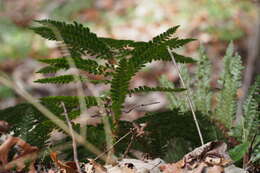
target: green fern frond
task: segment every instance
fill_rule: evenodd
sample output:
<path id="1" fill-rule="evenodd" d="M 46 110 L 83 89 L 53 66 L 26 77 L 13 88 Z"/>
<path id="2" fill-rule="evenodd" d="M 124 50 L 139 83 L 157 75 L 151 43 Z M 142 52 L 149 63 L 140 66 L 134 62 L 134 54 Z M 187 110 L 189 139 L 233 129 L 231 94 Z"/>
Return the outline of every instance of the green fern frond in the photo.
<path id="1" fill-rule="evenodd" d="M 53 123 L 49 121 L 32 105 L 28 103 L 24 103 L 11 107 L 7 108 L 3 110 L 0 110 L 0 120 L 3 120 L 7 122 L 11 125 L 11 127 L 10 131 L 12 131 L 13 132 L 15 136 L 19 136 L 27 142 L 40 148 L 44 146 L 48 138 L 50 133 L 54 127 Z"/>
<path id="2" fill-rule="evenodd" d="M 209 113 L 211 110 L 211 101 L 212 95 L 210 83 L 211 73 L 211 67 L 212 69 L 211 63 L 207 55 L 203 46 L 201 46 L 199 50 L 199 59 L 197 63 L 196 79 L 194 83 L 196 88 L 194 93 L 193 94 L 193 98 L 195 105 L 196 109 L 200 111 L 206 115 L 209 115 Z"/>
<path id="3" fill-rule="evenodd" d="M 121 114 L 121 108 L 127 94 L 127 92 L 131 78 L 142 68 L 144 67 L 146 63 L 149 63 L 156 60 L 171 61 L 171 58 L 167 49 L 168 45 L 171 48 L 176 48 L 185 44 L 193 40 L 193 39 L 180 40 L 177 38 L 173 38 L 162 42 L 158 42 L 154 43 L 151 41 L 147 43 L 143 43 L 139 46 L 133 49 L 132 53 L 132 57 L 129 59 L 124 59 L 120 60 L 119 65 L 116 70 L 111 83 L 112 108 L 115 114 L 117 120 Z M 193 63 L 196 61 L 191 58 L 183 56 L 173 52 L 174 55 L 177 62 L 189 63 Z"/>
<path id="4" fill-rule="evenodd" d="M 134 45 L 135 41 L 131 40 L 117 40 L 110 38 L 100 37 L 98 38 L 110 47 L 110 48 L 114 49 L 118 49 L 123 48 L 127 46 L 133 47 L 132 46 Z"/>
<path id="5" fill-rule="evenodd" d="M 80 106 L 79 105 L 79 97 L 77 96 L 47 96 L 49 97 L 44 97 L 40 99 L 42 102 L 56 105 L 60 105 L 62 101 L 65 104 L 66 108 L 71 108 Z M 86 103 L 86 107 L 88 108 L 92 106 L 97 106 L 97 98 L 93 96 L 85 96 L 84 98 Z"/>
<path id="6" fill-rule="evenodd" d="M 219 81 L 218 81 L 222 88 L 223 88 L 220 92 L 217 98 L 218 104 L 217 102 L 216 113 L 216 118 L 220 120 L 222 122 L 228 127 L 232 127 L 232 122 L 233 122 L 236 111 L 236 104 L 237 98 L 236 94 L 238 89 L 241 85 L 241 72 L 243 68 L 240 56 L 236 54 L 234 57 L 233 53 L 234 51 L 233 45 L 231 42 L 227 49 L 226 54 L 224 58 L 224 70 Z"/>
<path id="7" fill-rule="evenodd" d="M 158 92 L 156 91 L 163 92 L 180 92 L 186 90 L 183 88 L 175 88 L 159 87 L 153 87 L 141 86 L 130 90 L 128 90 L 128 93 L 131 94 L 143 92 L 149 92 L 154 91 Z"/>
<path id="8" fill-rule="evenodd" d="M 111 82 L 111 98 L 113 102 L 112 105 L 112 109 L 114 112 L 116 120 L 117 119 L 119 119 L 119 117 L 121 114 L 121 108 L 127 94 L 127 92 L 130 80 L 132 76 L 133 75 L 127 72 L 128 70 L 127 61 L 126 59 L 122 59 L 119 63 L 119 65 L 115 72 L 114 77 Z"/>
<path id="9" fill-rule="evenodd" d="M 46 84 L 65 84 L 75 81 L 75 79 L 73 75 L 60 75 L 62 76 L 51 77 L 40 79 L 39 79 L 33 82 L 39 83 Z"/>
<path id="10" fill-rule="evenodd" d="M 52 68 L 63 69 L 69 69 L 69 65 L 68 61 L 71 60 L 75 63 L 75 66 L 79 69 L 86 71 L 90 73 L 97 74 L 103 74 L 103 73 L 108 67 L 101 65 L 99 65 L 96 61 L 89 59 L 83 59 L 78 57 L 76 58 L 72 58 L 64 57 L 62 58 L 42 59 L 39 60 L 39 61 L 50 65 L 54 67 Z M 47 72 L 45 71 L 47 70 L 43 69 L 44 72 Z"/>
<path id="11" fill-rule="evenodd" d="M 106 44 L 99 40 L 95 33 L 90 32 L 89 28 L 85 27 L 81 24 L 79 24 L 75 22 L 72 24 L 66 24 L 65 22 L 61 22 L 52 20 L 42 20 L 38 21 L 35 21 L 44 26 L 36 27 L 32 27 L 31 29 L 38 34 L 45 38 L 50 40 L 62 41 L 69 47 L 67 48 L 71 48 L 75 51 L 83 55 L 90 54 L 90 55 L 94 55 L 101 58 L 107 59 L 111 58 L 111 54 L 110 50 L 107 46 Z M 57 33 L 55 32 L 59 32 L 59 34 L 62 38 L 62 40 L 59 40 L 59 38 L 57 38 Z"/>
<path id="12" fill-rule="evenodd" d="M 259 104 L 260 103 L 256 101 L 255 96 L 259 95 L 260 87 L 260 76 L 258 76 L 256 80 L 254 85 L 250 88 L 249 93 L 245 102 L 243 106 L 243 113 L 244 111 L 243 118 L 244 118 L 242 123 L 243 125 L 243 130 L 242 128 L 243 133 L 242 140 L 243 142 L 250 141 L 253 137 L 256 132 L 259 131 L 260 117 Z"/>
<path id="13" fill-rule="evenodd" d="M 161 43 L 170 39 L 171 39 L 172 36 L 177 30 L 180 26 L 178 25 L 179 26 L 172 27 L 168 29 L 168 30 L 161 34 L 153 38 L 152 41 L 154 43 Z"/>

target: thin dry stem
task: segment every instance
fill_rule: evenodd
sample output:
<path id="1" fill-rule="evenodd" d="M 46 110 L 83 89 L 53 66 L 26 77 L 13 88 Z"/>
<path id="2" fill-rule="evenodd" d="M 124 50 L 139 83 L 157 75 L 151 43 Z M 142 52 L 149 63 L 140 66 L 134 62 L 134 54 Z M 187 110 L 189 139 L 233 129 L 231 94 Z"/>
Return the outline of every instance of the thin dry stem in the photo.
<path id="1" fill-rule="evenodd" d="M 189 87 L 186 87 L 186 86 L 180 72 L 180 70 L 177 63 L 176 62 L 173 54 L 172 53 L 171 49 L 167 46 L 168 53 L 169 53 L 171 57 L 173 62 L 176 67 L 182 86 L 187 89 L 187 93 L 186 98 L 188 101 L 193 117 L 195 123 L 200 139 L 202 145 L 204 145 L 204 141 L 202 135 L 198 122 L 193 106 L 192 99 L 191 101 L 190 91 Z"/>
<path id="2" fill-rule="evenodd" d="M 78 159 L 77 149 L 77 145 L 74 134 L 73 133 L 73 128 L 68 116 L 68 114 L 65 106 L 63 102 L 61 102 L 61 104 L 63 108 L 65 117 L 70 131 L 72 139 L 72 143 L 73 151 L 74 161 L 76 164 L 77 169 L 79 173 L 82 173 L 82 171 L 81 171 Z"/>
<path id="3" fill-rule="evenodd" d="M 133 107 L 128 110 L 124 111 L 121 112 L 125 113 L 129 113 L 135 109 L 141 107 L 150 106 L 151 105 L 158 104 L 161 102 L 152 102 L 150 103 L 138 105 L 133 106 Z"/>
<path id="4" fill-rule="evenodd" d="M 109 148 L 105 151 L 96 157 L 94 160 L 95 161 L 104 155 L 112 149 L 113 149 L 115 145 L 116 145 L 122 140 L 134 131 L 133 130 L 132 128 L 131 130 L 119 139 Z"/>

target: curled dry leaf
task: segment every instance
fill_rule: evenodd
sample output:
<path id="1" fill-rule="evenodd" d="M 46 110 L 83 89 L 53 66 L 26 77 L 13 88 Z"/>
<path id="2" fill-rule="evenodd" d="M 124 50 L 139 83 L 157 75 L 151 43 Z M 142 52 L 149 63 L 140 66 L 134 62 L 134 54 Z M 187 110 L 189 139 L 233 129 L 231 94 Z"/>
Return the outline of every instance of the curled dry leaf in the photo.
<path id="1" fill-rule="evenodd" d="M 21 139 L 17 137 L 15 137 L 9 136 L 0 147 L 0 159 L 1 163 L 0 166 L 0 170 L 10 170 L 16 167 L 16 170 L 19 171 L 23 170 L 26 166 L 26 163 L 30 163 L 29 166 L 29 173 L 35 173 L 36 171 L 34 167 L 34 163 L 37 157 L 38 152 L 39 150 L 37 147 L 33 146 L 32 146 Z M 16 154 L 9 163 L 8 160 L 8 156 L 11 149 L 14 145 L 18 146 L 21 150 L 21 152 L 17 153 Z"/>
<path id="2" fill-rule="evenodd" d="M 56 152 L 51 152 L 50 156 L 53 161 L 61 170 L 62 171 L 66 173 L 76 173 L 78 172 L 77 169 L 76 163 L 72 161 L 64 162 L 63 162 L 59 160 L 58 161 L 57 154 Z"/>
<path id="3" fill-rule="evenodd" d="M 236 173 L 247 173 L 243 169 L 237 168 L 232 165 L 232 161 L 226 151 L 227 150 L 227 146 L 224 142 L 214 141 L 215 142 L 210 142 L 202 146 L 195 149 L 191 152 L 185 155 L 182 160 L 179 161 L 175 163 L 162 165 L 160 168 L 163 173 L 233 173 L 236 168 Z"/>

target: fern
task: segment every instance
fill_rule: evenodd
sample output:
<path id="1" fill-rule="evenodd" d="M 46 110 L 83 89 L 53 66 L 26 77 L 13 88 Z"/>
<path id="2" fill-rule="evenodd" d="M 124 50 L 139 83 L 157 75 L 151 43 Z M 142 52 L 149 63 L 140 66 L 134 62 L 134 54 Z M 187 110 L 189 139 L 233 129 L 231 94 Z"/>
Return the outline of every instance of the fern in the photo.
<path id="1" fill-rule="evenodd" d="M 106 59 L 111 58 L 111 53 L 107 45 L 102 42 L 98 38 L 94 33 L 90 32 L 88 28 L 84 27 L 83 26 L 83 25 L 76 22 L 72 24 L 65 24 L 67 23 L 51 20 L 42 20 L 40 21 L 35 21 L 44 26 L 38 27 L 32 27 L 31 29 L 35 31 L 38 34 L 47 39 L 60 41 L 62 41 L 57 38 L 57 32 L 61 35 L 62 39 L 67 46 L 75 51 L 80 54 L 84 55 L 88 54 L 92 55 L 96 55 L 97 57 L 101 57 Z"/>
<path id="2" fill-rule="evenodd" d="M 48 96 L 50 97 L 45 97 L 41 98 L 41 101 L 48 103 L 54 104 L 56 105 L 60 105 L 61 102 L 65 102 L 64 103 L 66 107 L 66 108 L 77 107 L 79 106 L 79 98 L 76 96 Z M 84 99 L 85 99 L 86 107 L 97 106 L 97 98 L 92 96 L 85 96 Z"/>
<path id="3" fill-rule="evenodd" d="M 180 26 L 177 26 L 169 28 L 166 32 L 165 32 L 153 38 L 152 41 L 154 43 L 160 43 L 168 40 L 171 39 L 172 35 L 176 32 L 179 27 Z"/>
<path id="4" fill-rule="evenodd" d="M 78 82 L 73 74 L 59 75 L 55 73 L 61 70 L 66 71 L 70 69 L 69 61 L 73 61 L 77 69 L 103 79 L 95 80 L 87 79 L 83 76 L 80 76 L 80 82 L 90 82 L 96 84 L 102 83 L 105 84 L 110 84 L 110 89 L 106 92 L 105 96 L 100 97 L 84 96 L 52 96 L 40 98 L 40 102 L 61 119 L 65 120 L 60 102 L 64 103 L 70 119 L 77 118 L 80 114 L 79 98 L 84 97 L 87 109 L 93 106 L 100 106 L 105 107 L 106 111 L 110 113 L 114 121 L 111 121 L 111 126 L 116 139 L 123 135 L 123 131 L 132 127 L 131 123 L 120 121 L 121 111 L 127 95 L 135 93 L 155 91 L 166 92 L 176 92 L 183 91 L 183 88 L 159 87 L 148 87 L 144 86 L 139 88 L 129 89 L 131 79 L 148 63 L 155 61 L 172 61 L 166 48 L 169 47 L 172 49 L 181 47 L 195 39 L 182 39 L 173 36 L 179 26 L 170 28 L 165 32 L 153 38 L 147 42 L 127 40 L 117 40 L 110 38 L 99 37 L 84 26 L 75 22 L 72 24 L 51 20 L 36 21 L 39 25 L 31 28 L 36 33 L 49 40 L 53 40 L 63 44 L 70 53 L 64 57 L 49 59 L 41 59 L 39 61 L 48 65 L 37 71 L 43 74 L 54 73 L 52 77 L 45 77 L 34 82 L 45 84 L 47 83 L 56 84 L 65 84 Z M 26 132 L 31 129 L 32 136 L 39 134 L 44 136 L 40 139 L 33 137 L 29 137 L 35 140 L 32 144 L 38 146 L 43 146 L 50 132 L 57 127 L 52 122 L 46 118 L 36 109 L 31 104 L 26 104 L 34 111 L 31 113 L 27 113 L 25 107 L 17 109 L 21 105 L 4 110 L 0 112 L 0 119 L 5 119 L 11 124 L 15 123 L 11 118 L 19 111 L 18 115 L 28 123 L 18 124 L 13 128 L 17 131 L 16 134 L 23 133 L 23 135 L 28 135 Z M 92 142 L 102 149 L 105 147 L 104 126 L 101 124 L 97 127 L 89 126 L 87 133 L 90 142 Z M 197 62 L 193 59 L 174 52 L 173 53 L 177 62 L 186 63 L 192 63 Z M 12 116 L 4 117 L 10 111 L 13 111 Z M 74 125 L 75 130 L 79 131 L 79 125 Z M 38 126 L 34 129 L 32 129 L 37 121 Z M 100 104 L 100 100 L 104 101 L 104 105 Z M 119 145 L 118 147 L 122 153 L 122 147 Z M 18 129 L 26 129 L 23 131 Z M 139 149 L 141 144 L 139 143 Z"/>
<path id="5" fill-rule="evenodd" d="M 76 67 L 79 69 L 86 71 L 90 73 L 97 74 L 103 74 L 101 73 L 105 70 L 102 69 L 106 69 L 106 67 L 98 64 L 96 61 L 88 59 L 76 58 L 70 58 L 70 59 L 74 61 Z M 47 64 L 52 65 L 47 67 L 50 68 L 56 69 L 57 72 L 59 69 L 65 69 L 65 70 L 69 69 L 69 64 L 68 62 L 69 58 L 56 58 L 54 59 L 42 59 L 38 60 L 40 61 Z M 48 68 L 46 72 L 46 68 L 45 66 L 44 68 L 37 72 L 42 73 L 42 71 L 47 74 L 49 69 Z M 50 72 L 52 73 L 52 69 Z"/>
<path id="6" fill-rule="evenodd" d="M 75 78 L 71 75 L 61 75 L 63 76 L 51 77 L 47 78 L 39 79 L 33 82 L 39 83 L 43 83 L 44 84 L 48 83 L 57 84 L 66 84 L 72 82 L 76 81 L 75 80 Z"/>
<path id="7" fill-rule="evenodd" d="M 199 50 L 199 57 L 200 57 L 197 64 L 198 64 L 195 78 L 196 78 L 194 84 L 195 91 L 193 93 L 193 98 L 196 109 L 201 111 L 204 115 L 209 115 L 209 114 L 211 110 L 211 101 L 212 95 L 210 83 L 211 73 L 211 65 L 210 61 L 205 52 L 204 46 L 203 48 L 202 45 Z"/>
<path id="8" fill-rule="evenodd" d="M 233 43 L 230 43 L 227 49 L 226 54 L 224 58 L 224 70 L 219 81 L 219 83 L 223 88 L 220 92 L 217 99 L 218 103 L 216 109 L 216 118 L 218 119 L 228 127 L 228 128 L 232 127 L 232 122 L 234 118 L 236 110 L 236 94 L 238 89 L 241 85 L 241 71 L 243 67 L 242 66 L 241 57 L 238 55 L 233 56 Z"/>
<path id="9" fill-rule="evenodd" d="M 255 96 L 258 95 L 259 95 L 260 87 L 260 77 L 259 75 L 255 83 L 250 89 L 249 93 L 245 102 L 243 106 L 243 112 L 244 110 L 243 118 L 244 116 L 243 125 L 243 133 L 242 140 L 243 142 L 248 141 L 253 138 L 254 134 L 254 132 L 257 132 L 259 128 L 260 120 L 259 102 L 256 101 Z"/>
<path id="10" fill-rule="evenodd" d="M 145 66 L 146 63 L 157 60 L 172 61 L 166 48 L 168 46 L 172 48 L 176 48 L 193 40 L 194 39 L 180 40 L 174 37 L 174 39 L 157 42 L 154 43 L 151 41 L 146 44 L 142 44 L 142 46 L 135 48 L 132 53 L 132 58 L 128 59 L 124 59 L 120 60 L 119 65 L 112 80 L 111 85 L 111 96 L 113 102 L 112 104 L 112 108 L 115 114 L 117 120 L 121 114 L 121 107 L 124 101 L 127 94 L 126 90 L 128 90 L 130 80 L 141 68 Z M 178 53 L 173 53 L 176 59 L 176 61 L 186 63 L 191 63 L 195 62 L 193 59 L 176 54 Z"/>
<path id="11" fill-rule="evenodd" d="M 3 120 L 7 121 L 11 126 L 11 131 L 13 131 L 14 135 L 19 136 L 26 141 L 31 144 L 39 147 L 43 147 L 49 137 L 49 135 L 52 130 L 55 126 L 48 120 L 36 109 L 30 104 L 26 103 L 24 103 L 2 110 L 0 110 L 0 119 Z M 46 103 L 45 107 L 46 105 L 50 110 L 54 111 L 54 108 L 49 107 Z"/>
<path id="12" fill-rule="evenodd" d="M 140 87 L 129 90 L 128 91 L 129 94 L 137 93 L 142 92 L 149 92 L 153 91 L 168 92 L 180 92 L 186 90 L 183 88 L 174 88 L 158 87 L 154 87 L 140 86 Z"/>

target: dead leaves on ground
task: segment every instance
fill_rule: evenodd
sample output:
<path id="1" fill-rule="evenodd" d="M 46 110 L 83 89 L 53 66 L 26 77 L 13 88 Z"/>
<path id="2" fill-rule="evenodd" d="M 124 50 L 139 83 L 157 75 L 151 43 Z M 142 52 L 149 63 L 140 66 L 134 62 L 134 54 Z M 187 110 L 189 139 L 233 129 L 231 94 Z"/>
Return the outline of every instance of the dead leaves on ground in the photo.
<path id="1" fill-rule="evenodd" d="M 32 146 L 21 139 L 17 137 L 15 137 L 9 136 L 0 147 L 0 159 L 1 163 L 0 166 L 0 171 L 4 171 L 11 170 L 16 168 L 17 172 L 23 170 L 27 165 L 29 169 L 28 173 L 35 173 L 36 171 L 34 167 L 34 163 L 37 157 L 38 152 L 38 148 L 33 146 Z M 14 145 L 18 146 L 21 151 L 18 154 L 17 152 L 9 163 L 8 159 L 9 153 Z"/>
<path id="2" fill-rule="evenodd" d="M 144 161 L 135 159 L 125 159 L 118 161 L 116 165 L 102 165 L 98 163 L 91 159 L 88 159 L 89 162 L 84 165 L 86 173 L 155 173 L 222 173 L 247 173 L 242 169 L 238 168 L 234 166 L 232 161 L 227 153 L 227 145 L 222 142 L 217 141 L 215 142 L 210 142 L 195 149 L 191 152 L 187 154 L 179 161 L 175 163 L 165 164 L 161 159 L 147 160 Z M 39 150 L 38 148 L 27 143 L 23 140 L 17 137 L 8 136 L 5 141 L 1 144 L 0 149 L 0 172 L 4 172 L 9 170 L 16 169 L 16 171 L 22 171 L 27 165 L 28 167 L 29 173 L 36 173 L 34 165 L 35 161 L 37 158 Z M 59 170 L 59 172 L 66 173 L 78 173 L 76 165 L 74 161 L 65 162 L 58 160 L 57 153 L 53 152 L 49 155 Z M 16 153 L 10 161 L 8 160 L 9 154 L 13 146 L 17 146 L 20 150 L 20 151 Z M 0 133 L 4 133 L 8 130 L 8 125 L 4 122 L 0 121 Z"/>
<path id="3" fill-rule="evenodd" d="M 187 154 L 183 157 L 183 159 L 176 163 L 162 165 L 160 168 L 163 173 L 235 173 L 233 172 L 240 173 L 246 173 L 243 169 L 237 168 L 233 165 L 232 166 L 233 161 L 232 161 L 227 153 L 227 146 L 225 143 L 216 141 L 218 142 L 210 142 L 202 146 L 195 149 L 191 152 Z"/>

